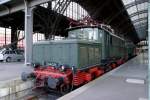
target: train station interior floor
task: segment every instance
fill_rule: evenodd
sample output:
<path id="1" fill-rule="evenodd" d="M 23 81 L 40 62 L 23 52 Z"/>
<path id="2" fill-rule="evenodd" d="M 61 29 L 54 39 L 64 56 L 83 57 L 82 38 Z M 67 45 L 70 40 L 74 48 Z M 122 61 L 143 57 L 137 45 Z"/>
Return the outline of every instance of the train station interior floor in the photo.
<path id="1" fill-rule="evenodd" d="M 124 64 L 113 70 L 93 81 L 85 85 L 58 99 L 59 100 L 148 100 L 148 53 L 142 53 L 130 60 Z"/>
<path id="2" fill-rule="evenodd" d="M 61 100 L 101 100 L 99 99 L 104 100 L 148 100 L 148 55 L 147 53 L 143 53 L 130 60 L 126 63 L 111 71 L 106 74 L 87 84 L 75 90 L 60 98 L 58 99 Z M 0 74 L 1 72 L 0 79 L 0 83 L 2 82 L 11 80 L 20 77 L 22 72 L 31 72 L 32 70 L 32 68 L 28 66 L 24 66 L 23 62 L 2 63 L 1 61 L 0 66 Z"/>

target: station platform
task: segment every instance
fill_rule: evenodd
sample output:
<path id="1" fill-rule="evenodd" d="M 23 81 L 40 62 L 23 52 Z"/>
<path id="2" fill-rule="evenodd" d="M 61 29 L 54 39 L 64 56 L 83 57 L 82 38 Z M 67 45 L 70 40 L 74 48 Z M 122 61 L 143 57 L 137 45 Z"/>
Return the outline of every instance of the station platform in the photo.
<path id="1" fill-rule="evenodd" d="M 5 81 L 20 77 L 22 72 L 31 72 L 33 70 L 30 66 L 26 66 L 23 62 L 13 62 L 9 63 L 1 62 L 0 65 L 0 75 L 1 73 L 0 78 L 0 82 L 3 81 Z"/>
<path id="2" fill-rule="evenodd" d="M 29 72 L 29 73 L 33 70 L 32 67 L 24 65 L 24 63 L 22 62 L 12 62 L 10 63 L 0 62 L 0 100 L 22 100 L 20 99 L 19 98 L 24 96 L 28 94 L 30 90 L 33 86 L 33 82 L 31 81 L 23 82 L 21 79 L 21 73 L 24 72 Z"/>
<path id="3" fill-rule="evenodd" d="M 113 70 L 104 75 L 89 83 L 71 92 L 60 98 L 57 99 L 60 100 L 148 100 L 148 53 L 143 53 L 130 60 L 124 64 Z"/>

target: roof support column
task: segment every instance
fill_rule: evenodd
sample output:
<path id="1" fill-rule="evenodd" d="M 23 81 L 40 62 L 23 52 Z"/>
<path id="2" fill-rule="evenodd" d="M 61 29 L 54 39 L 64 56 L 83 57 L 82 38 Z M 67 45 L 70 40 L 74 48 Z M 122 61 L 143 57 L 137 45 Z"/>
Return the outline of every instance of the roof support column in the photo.
<path id="1" fill-rule="evenodd" d="M 13 49 L 17 49 L 17 41 L 18 43 L 17 39 L 18 41 L 17 32 L 17 27 L 15 26 L 11 26 L 11 45 L 12 43 L 11 48 Z"/>
<path id="2" fill-rule="evenodd" d="M 149 70 L 148 71 L 150 75 L 150 3 L 148 1 L 148 60 L 149 64 L 148 62 L 149 67 L 148 65 L 149 69 L 148 67 Z M 149 90 L 150 88 L 150 82 L 149 84 Z M 147 98 L 150 98 L 150 94 L 149 97 Z M 149 79 L 150 81 L 150 76 Z"/>
<path id="3" fill-rule="evenodd" d="M 7 34 L 6 36 L 7 32 L 6 34 L 7 31 L 5 26 L 5 47 L 7 43 L 6 39 L 8 38 L 6 38 Z"/>
<path id="4" fill-rule="evenodd" d="M 28 6 L 28 2 L 25 0 L 24 0 L 25 2 L 25 64 L 27 65 L 31 65 L 32 61 L 32 52 L 33 38 L 33 8 L 29 8 Z"/>

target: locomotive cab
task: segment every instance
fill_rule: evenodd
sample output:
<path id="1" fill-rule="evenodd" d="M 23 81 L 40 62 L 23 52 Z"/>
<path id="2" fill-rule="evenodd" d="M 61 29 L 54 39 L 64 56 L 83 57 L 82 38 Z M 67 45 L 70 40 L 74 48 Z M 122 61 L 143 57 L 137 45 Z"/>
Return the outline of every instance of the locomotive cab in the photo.
<path id="1" fill-rule="evenodd" d="M 98 28 L 96 27 L 88 26 L 90 27 L 86 26 L 85 27 L 81 26 L 83 27 L 77 27 L 68 29 L 68 39 L 76 39 L 90 41 L 95 41 L 100 42 L 98 41 L 99 39 L 99 35 L 102 34 L 98 32 Z"/>

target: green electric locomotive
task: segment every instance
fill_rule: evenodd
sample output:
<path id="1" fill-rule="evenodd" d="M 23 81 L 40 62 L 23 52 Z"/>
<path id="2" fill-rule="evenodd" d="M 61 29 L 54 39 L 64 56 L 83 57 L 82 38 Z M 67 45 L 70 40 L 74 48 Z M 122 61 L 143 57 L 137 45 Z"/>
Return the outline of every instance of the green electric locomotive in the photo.
<path id="1" fill-rule="evenodd" d="M 63 65 L 64 64 L 70 66 L 74 66 L 78 68 L 80 68 L 94 65 L 101 64 L 101 62 L 99 62 L 103 59 L 114 58 L 123 58 L 127 56 L 128 54 L 128 49 L 125 45 L 125 40 L 113 34 L 113 31 L 109 29 L 107 29 L 101 26 L 82 26 L 78 27 L 70 28 L 68 30 L 68 36 L 66 39 L 60 40 L 41 41 L 34 44 L 33 49 L 33 63 L 38 63 L 41 65 L 43 65 L 47 63 L 58 63 Z"/>
<path id="2" fill-rule="evenodd" d="M 31 77 L 35 79 L 36 87 L 41 87 L 41 86 L 49 88 L 55 90 L 63 92 L 64 91 L 70 89 L 75 86 L 76 87 L 80 86 L 102 75 L 106 72 L 111 70 L 115 68 L 119 65 L 123 63 L 123 58 L 125 58 L 129 55 L 132 54 L 134 47 L 131 47 L 132 45 L 129 47 L 126 47 L 126 41 L 123 39 L 113 34 L 114 33 L 111 29 L 107 27 L 102 25 L 100 26 L 94 25 L 96 26 L 83 26 L 71 28 L 67 29 L 68 33 L 68 37 L 66 39 L 58 40 L 40 41 L 34 44 L 33 47 L 33 56 L 32 63 L 37 64 L 34 66 L 34 70 L 31 74 L 27 74 L 23 73 L 22 76 L 22 80 L 26 80 L 27 78 Z"/>

